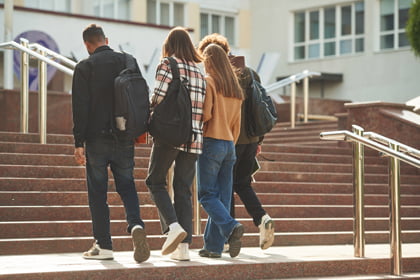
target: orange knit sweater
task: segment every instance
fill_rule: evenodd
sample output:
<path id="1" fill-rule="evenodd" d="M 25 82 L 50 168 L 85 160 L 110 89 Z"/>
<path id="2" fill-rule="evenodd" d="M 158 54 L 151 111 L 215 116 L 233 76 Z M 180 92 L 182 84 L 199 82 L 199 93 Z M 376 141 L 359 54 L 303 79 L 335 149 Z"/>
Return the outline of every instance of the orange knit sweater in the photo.
<path id="1" fill-rule="evenodd" d="M 203 119 L 204 123 L 203 132 L 203 136 L 211 138 L 236 142 L 239 136 L 241 123 L 241 108 L 242 100 L 236 98 L 226 97 L 216 91 L 213 79 L 207 75 L 206 80 L 207 84 L 203 110 Z"/>

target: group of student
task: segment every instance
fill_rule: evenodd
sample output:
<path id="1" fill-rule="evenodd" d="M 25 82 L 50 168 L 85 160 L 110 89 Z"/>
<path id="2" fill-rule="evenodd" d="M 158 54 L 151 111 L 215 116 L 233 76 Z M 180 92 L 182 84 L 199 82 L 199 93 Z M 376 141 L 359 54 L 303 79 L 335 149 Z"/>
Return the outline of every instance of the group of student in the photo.
<path id="1" fill-rule="evenodd" d="M 262 137 L 249 137 L 245 128 L 245 110 L 244 101 L 247 97 L 247 89 L 251 82 L 250 68 L 245 66 L 243 59 L 231 56 L 227 39 L 219 34 L 207 35 L 195 48 L 187 31 L 179 26 L 170 31 L 162 46 L 162 59 L 157 67 L 154 87 L 151 96 L 151 112 L 165 97 L 173 76 L 169 56 L 176 60 L 181 79 L 188 80 L 187 87 L 191 97 L 192 107 L 192 141 L 178 147 L 169 146 L 154 139 L 150 157 L 148 173 L 145 181 L 159 214 L 162 232 L 167 235 L 162 248 L 162 255 L 171 254 L 172 259 L 185 261 L 190 260 L 189 245 L 192 241 L 192 213 L 191 186 L 197 174 L 198 198 L 208 217 L 203 237 L 205 246 L 198 252 L 201 257 L 220 258 L 223 252 L 228 252 L 232 258 L 240 253 L 244 226 L 235 219 L 233 192 L 237 193 L 260 232 L 260 247 L 267 250 L 274 242 L 274 222 L 263 208 L 251 185 L 256 155 L 261 152 Z M 112 115 L 113 93 L 113 80 L 124 68 L 124 55 L 114 51 L 108 46 L 108 40 L 100 26 L 91 24 L 83 32 L 83 40 L 90 57 L 77 64 L 73 77 L 72 100 L 75 147 L 75 162 L 86 166 L 87 187 L 94 239 L 93 247 L 82 254 L 85 259 L 113 259 L 109 208 L 107 202 L 108 166 L 112 171 L 117 191 L 123 202 L 128 225 L 127 230 L 132 236 L 134 251 L 134 259 L 138 262 L 145 262 L 150 256 L 144 222 L 140 217 L 139 201 L 134 181 L 134 140 L 115 131 Z M 173 203 L 167 189 L 167 173 L 174 163 L 173 185 Z M 197 64 L 203 62 L 205 76 Z"/>

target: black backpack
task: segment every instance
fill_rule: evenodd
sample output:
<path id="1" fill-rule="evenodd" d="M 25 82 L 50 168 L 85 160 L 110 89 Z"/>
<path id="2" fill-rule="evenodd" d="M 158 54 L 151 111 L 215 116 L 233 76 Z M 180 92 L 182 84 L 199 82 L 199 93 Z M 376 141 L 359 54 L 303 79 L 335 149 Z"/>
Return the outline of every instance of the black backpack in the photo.
<path id="1" fill-rule="evenodd" d="M 161 102 L 155 106 L 149 120 L 149 132 L 156 141 L 177 147 L 190 142 L 192 137 L 192 107 L 190 93 L 187 87 L 188 81 L 184 78 L 181 82 L 179 71 L 176 60 L 172 57 L 168 57 L 173 76 L 165 96 Z"/>
<path id="2" fill-rule="evenodd" d="M 246 128 L 248 136 L 253 137 L 258 136 L 258 137 L 262 136 L 270 131 L 274 126 L 277 120 L 277 113 L 276 108 L 273 103 L 271 99 L 267 94 L 265 89 L 254 77 L 253 71 L 248 68 L 252 79 L 251 83 L 247 91 L 247 99 L 245 100 L 246 124 Z"/>
<path id="3" fill-rule="evenodd" d="M 149 109 L 150 105 L 149 98 L 149 89 L 146 81 L 138 68 L 135 58 L 128 54 L 124 54 L 125 58 L 126 66 L 114 80 L 114 110 L 115 126 L 118 134 L 122 134 L 132 138 L 136 138 L 147 131 L 147 123 L 149 115 Z"/>

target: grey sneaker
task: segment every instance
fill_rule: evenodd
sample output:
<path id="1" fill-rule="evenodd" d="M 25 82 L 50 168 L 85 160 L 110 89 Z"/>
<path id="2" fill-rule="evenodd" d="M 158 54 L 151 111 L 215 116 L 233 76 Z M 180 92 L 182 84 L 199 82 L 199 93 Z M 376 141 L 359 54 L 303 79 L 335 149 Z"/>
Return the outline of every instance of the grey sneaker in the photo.
<path id="1" fill-rule="evenodd" d="M 266 214 L 262 217 L 261 222 L 259 226 L 260 235 L 259 238 L 259 242 L 260 248 L 264 250 L 268 248 L 273 244 L 274 240 L 274 223 L 270 216 Z"/>
<path id="2" fill-rule="evenodd" d="M 94 243 L 92 247 L 87 251 L 83 253 L 83 258 L 87 259 L 106 260 L 113 260 L 113 251 L 108 249 L 102 249 L 98 244 Z"/>

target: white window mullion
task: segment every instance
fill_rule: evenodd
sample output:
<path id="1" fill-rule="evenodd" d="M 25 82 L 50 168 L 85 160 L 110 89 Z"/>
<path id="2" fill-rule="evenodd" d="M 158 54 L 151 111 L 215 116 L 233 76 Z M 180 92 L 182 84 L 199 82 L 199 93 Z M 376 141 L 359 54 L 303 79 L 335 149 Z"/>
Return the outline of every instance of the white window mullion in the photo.
<path id="1" fill-rule="evenodd" d="M 337 6 L 335 7 L 336 9 L 336 51 L 335 56 L 339 56 L 340 54 L 341 33 L 341 6 Z"/>
<path id="2" fill-rule="evenodd" d="M 305 11 L 305 30 L 304 39 L 304 59 L 308 59 L 309 57 L 309 49 L 310 31 L 310 13 L 309 11 Z"/>
<path id="3" fill-rule="evenodd" d="M 394 49 L 398 49 L 399 47 L 399 9 L 398 0 L 394 0 L 394 33 L 393 31 L 394 37 Z"/>
<path id="4" fill-rule="evenodd" d="M 161 24 L 160 14 L 161 12 L 160 5 L 161 7 L 160 2 L 160 0 L 156 0 L 156 22 L 158 25 Z"/>
<path id="5" fill-rule="evenodd" d="M 320 50 L 320 58 L 324 58 L 324 45 L 325 41 L 324 36 L 324 31 L 325 27 L 324 26 L 325 22 L 324 17 L 324 8 L 319 10 L 319 32 Z"/>
<path id="6" fill-rule="evenodd" d="M 174 26 L 174 4 L 175 3 L 171 2 L 169 4 L 169 24 L 170 26 Z"/>

